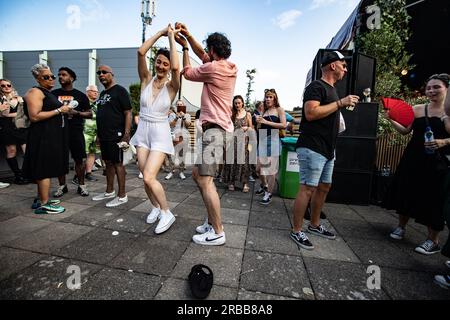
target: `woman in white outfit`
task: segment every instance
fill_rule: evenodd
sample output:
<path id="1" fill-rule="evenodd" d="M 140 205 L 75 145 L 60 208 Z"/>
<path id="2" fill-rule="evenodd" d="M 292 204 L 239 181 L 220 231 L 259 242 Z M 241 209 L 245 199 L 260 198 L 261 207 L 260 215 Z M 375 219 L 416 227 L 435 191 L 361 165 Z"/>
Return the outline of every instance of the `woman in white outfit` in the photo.
<path id="1" fill-rule="evenodd" d="M 141 92 L 140 111 L 138 128 L 130 143 L 136 146 L 139 168 L 144 177 L 145 189 L 153 207 L 147 219 L 147 223 L 153 223 L 160 219 L 154 233 L 161 234 L 168 230 L 175 221 L 175 217 L 170 210 L 163 187 L 157 179 L 157 175 L 167 155 L 174 155 L 174 149 L 167 116 L 169 109 L 180 87 L 180 75 L 178 54 L 176 50 L 175 36 L 180 30 L 174 30 L 170 25 L 165 29 L 161 30 L 145 42 L 138 51 L 138 71 L 141 83 Z M 146 54 L 158 39 L 164 36 L 168 36 L 170 45 L 170 52 L 165 49 L 159 50 L 156 56 L 155 68 L 156 76 L 152 78 L 146 62 Z M 171 80 L 168 79 L 171 71 Z"/>

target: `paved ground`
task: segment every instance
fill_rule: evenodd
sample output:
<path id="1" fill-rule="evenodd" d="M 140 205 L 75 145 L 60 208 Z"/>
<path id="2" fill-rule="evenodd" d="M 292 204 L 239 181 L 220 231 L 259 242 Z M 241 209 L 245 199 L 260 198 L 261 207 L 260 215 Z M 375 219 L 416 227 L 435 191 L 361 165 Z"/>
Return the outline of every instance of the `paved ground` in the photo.
<path id="1" fill-rule="evenodd" d="M 103 202 L 99 203 L 77 196 L 73 184 L 62 200 L 67 211 L 60 215 L 35 216 L 29 208 L 36 190 L 34 185 L 9 187 L 0 191 L 0 299 L 192 299 L 188 288 L 187 277 L 193 265 L 202 263 L 212 267 L 215 277 L 215 284 L 209 298 L 214 300 L 303 299 L 309 300 L 352 299 L 450 299 L 450 290 L 444 290 L 433 283 L 434 274 L 448 272 L 444 264 L 445 259 L 442 255 L 423 256 L 412 251 L 426 236 L 426 229 L 412 223 L 403 242 L 388 239 L 389 230 L 396 224 L 396 215 L 374 206 L 367 207 L 327 204 L 325 210 L 329 217 L 324 223 L 338 234 L 337 240 L 332 241 L 310 236 L 317 249 L 310 251 L 300 250 L 289 238 L 293 201 L 276 198 L 269 207 L 260 206 L 258 197 L 238 192 L 229 192 L 219 186 L 227 241 L 224 247 L 203 247 L 190 242 L 195 227 L 203 222 L 205 211 L 201 197 L 191 177 L 182 183 L 178 178 L 163 182 L 173 213 L 178 217 L 174 226 L 162 236 L 156 236 L 153 231 L 156 225 L 146 225 L 145 218 L 149 209 L 142 181 L 138 179 L 136 169 L 132 166 L 128 171 L 127 180 L 128 204 L 117 209 L 106 209 Z M 366 270 L 374 264 L 381 269 L 381 290 L 370 290 L 367 285 L 369 275 Z M 77 266 L 81 272 L 81 290 L 70 291 L 66 283 L 71 283 L 70 266 Z M 90 183 L 89 188 L 94 194 L 104 191 L 106 179 L 98 173 L 99 183 Z M 440 240 L 446 239 L 446 232 Z"/>

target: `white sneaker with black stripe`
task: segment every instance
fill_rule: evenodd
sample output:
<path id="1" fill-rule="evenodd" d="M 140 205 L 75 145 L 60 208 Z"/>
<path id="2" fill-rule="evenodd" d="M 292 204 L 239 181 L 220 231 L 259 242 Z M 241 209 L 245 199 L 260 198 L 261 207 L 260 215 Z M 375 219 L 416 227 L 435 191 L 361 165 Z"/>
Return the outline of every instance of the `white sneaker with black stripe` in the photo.
<path id="1" fill-rule="evenodd" d="M 220 234 L 216 234 L 213 228 L 212 227 L 209 231 L 203 234 L 193 236 L 193 242 L 200 245 L 213 246 L 220 246 L 225 244 L 226 240 L 225 233 L 223 232 Z"/>

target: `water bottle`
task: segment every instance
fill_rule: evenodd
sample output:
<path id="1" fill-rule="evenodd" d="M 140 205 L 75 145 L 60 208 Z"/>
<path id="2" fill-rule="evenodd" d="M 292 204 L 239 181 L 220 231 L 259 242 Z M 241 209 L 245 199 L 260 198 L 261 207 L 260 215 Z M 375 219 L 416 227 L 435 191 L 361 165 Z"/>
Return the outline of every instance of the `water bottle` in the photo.
<path id="1" fill-rule="evenodd" d="M 427 126 L 429 127 L 426 127 L 424 136 L 425 140 L 425 142 L 433 142 L 434 140 L 434 135 L 432 129 L 431 131 L 431 127 Z M 425 147 L 425 150 L 426 154 L 434 154 L 434 149 L 427 147 Z"/>

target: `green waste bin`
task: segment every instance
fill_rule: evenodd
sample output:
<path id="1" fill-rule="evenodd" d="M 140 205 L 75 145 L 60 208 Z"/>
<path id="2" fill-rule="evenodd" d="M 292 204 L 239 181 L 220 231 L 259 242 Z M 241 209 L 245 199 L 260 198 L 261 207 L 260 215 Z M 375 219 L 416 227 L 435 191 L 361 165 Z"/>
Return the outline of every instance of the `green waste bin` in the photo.
<path id="1" fill-rule="evenodd" d="M 296 148 L 297 138 L 293 137 L 287 137 L 281 139 L 282 145 L 282 150 L 280 159 L 279 174 L 279 188 L 281 198 L 295 199 L 297 195 L 299 188 L 299 174 L 298 157 L 296 152 Z"/>

